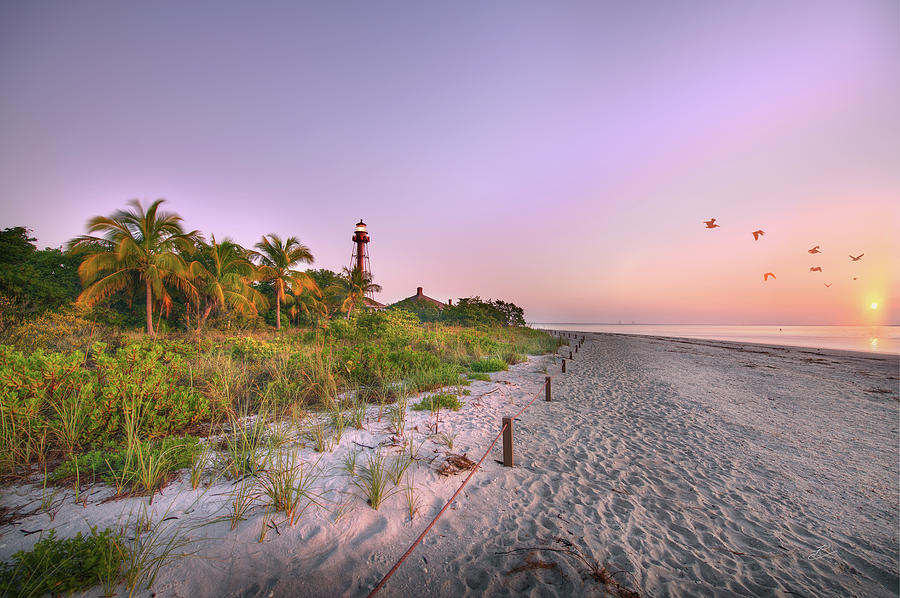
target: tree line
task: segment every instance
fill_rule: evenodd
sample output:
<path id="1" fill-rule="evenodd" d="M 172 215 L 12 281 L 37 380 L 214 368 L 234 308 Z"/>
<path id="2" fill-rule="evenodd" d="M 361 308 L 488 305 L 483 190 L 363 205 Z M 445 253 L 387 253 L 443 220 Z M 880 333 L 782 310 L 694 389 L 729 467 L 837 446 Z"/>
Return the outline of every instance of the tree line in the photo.
<path id="1" fill-rule="evenodd" d="M 275 233 L 265 235 L 251 248 L 245 248 L 228 238 L 217 240 L 213 234 L 208 239 L 197 230 L 184 231 L 181 216 L 161 209 L 164 199 L 158 199 L 145 208 L 137 199 L 111 215 L 94 217 L 87 222 L 87 233 L 69 241 L 64 249 L 38 250 L 25 227 L 16 227 L 0 230 L 0 292 L 4 311 L 22 314 L 36 313 L 73 303 L 92 308 L 120 325 L 136 324 L 136 312 L 143 302 L 143 325 L 148 335 L 155 335 L 164 319 L 170 327 L 181 321 L 186 328 L 200 331 L 211 317 L 245 323 L 262 320 L 281 329 L 283 308 L 291 322 L 319 325 L 340 314 L 349 318 L 354 310 L 361 307 L 368 292 L 382 290 L 366 273 L 345 268 L 339 273 L 324 269 L 299 270 L 301 265 L 314 263 L 310 249 L 294 236 L 284 239 Z M 422 321 L 442 321 L 464 325 L 490 324 L 525 325 L 521 308 L 502 301 L 483 301 L 477 297 L 460 299 L 459 304 L 434 314 L 416 305 L 396 304 L 417 314 Z"/>

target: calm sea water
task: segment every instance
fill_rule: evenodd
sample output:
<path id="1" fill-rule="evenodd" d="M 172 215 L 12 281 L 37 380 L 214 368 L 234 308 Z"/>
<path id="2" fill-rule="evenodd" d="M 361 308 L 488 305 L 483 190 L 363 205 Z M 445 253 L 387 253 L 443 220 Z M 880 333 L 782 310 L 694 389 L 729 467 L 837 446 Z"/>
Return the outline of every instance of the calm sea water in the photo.
<path id="1" fill-rule="evenodd" d="M 900 326 L 733 326 L 691 325 L 631 325 L 568 323 L 531 323 L 532 327 L 545 329 L 593 332 L 604 332 L 718 340 L 829 349 L 896 354 L 900 354 Z"/>

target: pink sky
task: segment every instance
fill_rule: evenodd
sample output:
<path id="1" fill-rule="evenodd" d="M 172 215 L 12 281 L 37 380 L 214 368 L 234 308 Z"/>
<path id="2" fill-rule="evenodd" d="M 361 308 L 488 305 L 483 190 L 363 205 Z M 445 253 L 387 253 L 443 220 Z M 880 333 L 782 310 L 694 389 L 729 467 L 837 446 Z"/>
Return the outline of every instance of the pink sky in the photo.
<path id="1" fill-rule="evenodd" d="M 900 21 L 897 2 L 609 3 L 455 3 L 441 7 L 412 3 L 349 5 L 219 3 L 215 11 L 174 2 L 139 6 L 87 1 L 0 4 L 0 198 L 0 226 L 30 226 L 42 245 L 56 246 L 83 232 L 86 219 L 122 208 L 129 198 L 166 198 L 188 227 L 251 245 L 268 232 L 297 236 L 313 250 L 315 266 L 338 270 L 350 262 L 352 226 L 361 217 L 370 225 L 372 266 L 385 303 L 411 295 L 419 285 L 438 300 L 472 295 L 508 299 L 524 307 L 529 321 L 755 324 L 900 324 L 900 278 L 897 271 L 900 182 Z M 715 216 L 722 228 L 706 230 L 701 222 Z M 749 233 L 759 227 L 768 233 L 756 243 Z M 851 264 L 848 254 L 866 253 L 862 261 Z M 805 253 L 820 244 L 823 254 Z"/>

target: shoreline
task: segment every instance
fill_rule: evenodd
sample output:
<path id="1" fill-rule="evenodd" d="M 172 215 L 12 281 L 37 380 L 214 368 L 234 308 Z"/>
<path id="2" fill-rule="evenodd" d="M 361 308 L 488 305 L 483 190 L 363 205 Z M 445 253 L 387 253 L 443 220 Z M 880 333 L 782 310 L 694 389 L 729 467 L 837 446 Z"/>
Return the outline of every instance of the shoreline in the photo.
<path id="1" fill-rule="evenodd" d="M 783 350 L 794 349 L 809 349 L 819 351 L 826 351 L 844 354 L 861 356 L 865 355 L 892 358 L 900 358 L 900 352 L 888 352 L 825 347 L 818 347 L 810 345 L 790 345 L 759 341 L 741 340 L 734 340 L 693 336 L 673 336 L 657 334 L 596 331 L 587 331 L 574 328 L 568 329 L 557 329 L 535 328 L 551 334 L 560 332 L 581 335 L 604 335 L 651 338 L 662 340 L 677 340 L 687 342 L 707 342 L 740 345 L 751 345 Z"/>

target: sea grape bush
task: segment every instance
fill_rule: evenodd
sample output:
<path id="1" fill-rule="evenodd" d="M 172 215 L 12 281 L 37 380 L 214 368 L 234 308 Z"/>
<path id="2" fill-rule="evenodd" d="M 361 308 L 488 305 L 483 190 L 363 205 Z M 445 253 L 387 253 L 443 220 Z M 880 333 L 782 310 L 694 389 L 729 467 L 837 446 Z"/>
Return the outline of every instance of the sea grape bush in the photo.
<path id="1" fill-rule="evenodd" d="M 34 545 L 31 551 L 20 551 L 14 554 L 11 563 L 0 563 L 0 596 L 20 596 L 67 595 L 99 585 L 114 585 L 121 572 L 125 543 L 123 538 L 109 529 L 99 532 L 92 526 L 89 535 L 83 536 L 81 532 L 68 539 L 56 539 L 54 529 Z"/>
<path id="2" fill-rule="evenodd" d="M 94 357 L 98 381 L 102 383 L 95 426 L 95 435 L 114 437 L 120 434 L 123 429 L 125 410 L 135 408 L 141 408 L 141 417 L 139 433 L 143 438 L 155 438 L 177 431 L 204 420 L 209 414 L 209 401 L 194 387 L 187 361 L 178 354 L 159 346 L 144 347 L 139 345 L 123 347 L 112 356 L 101 350 L 95 352 Z"/>
<path id="3" fill-rule="evenodd" d="M 0 469 L 11 472 L 16 466 L 42 460 L 50 449 L 71 453 L 75 448 L 120 441 L 124 434 L 125 415 L 130 410 L 139 409 L 141 414 L 137 432 L 142 438 L 151 439 L 173 433 L 209 417 L 209 406 L 206 397 L 193 386 L 187 360 L 163 347 L 145 347 L 140 344 L 127 346 L 108 354 L 103 343 L 95 343 L 88 358 L 79 351 L 67 354 L 37 350 L 29 354 L 8 346 L 0 345 Z"/>

